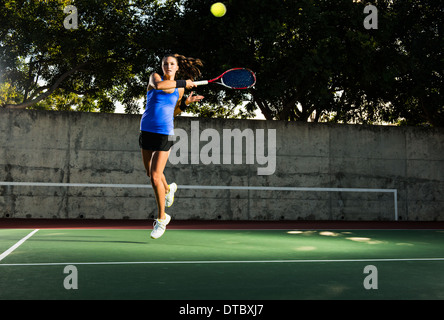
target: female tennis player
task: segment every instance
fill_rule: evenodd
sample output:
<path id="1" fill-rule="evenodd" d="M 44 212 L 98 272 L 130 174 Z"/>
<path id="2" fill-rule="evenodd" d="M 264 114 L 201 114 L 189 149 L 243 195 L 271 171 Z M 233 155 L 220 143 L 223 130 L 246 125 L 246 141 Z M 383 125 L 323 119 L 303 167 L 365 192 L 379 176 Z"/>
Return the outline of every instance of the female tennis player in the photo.
<path id="1" fill-rule="evenodd" d="M 150 77 L 147 92 L 146 108 L 141 120 L 139 142 L 142 154 L 143 163 L 154 190 L 158 209 L 158 216 L 154 223 L 154 227 L 150 238 L 157 239 L 164 234 L 166 228 L 172 217 L 165 213 L 165 208 L 172 205 L 177 187 L 175 183 L 168 185 L 164 175 L 164 171 L 173 143 L 169 137 L 174 134 L 174 127 L 173 118 L 184 110 L 191 103 L 200 101 L 205 97 L 192 93 L 185 99 L 184 94 L 185 89 L 191 89 L 196 86 L 193 81 L 201 74 L 199 68 L 203 63 L 198 59 L 188 58 L 178 54 L 168 54 L 162 58 L 162 66 L 163 76 L 153 73 Z M 175 80 L 176 74 L 188 80 Z"/>

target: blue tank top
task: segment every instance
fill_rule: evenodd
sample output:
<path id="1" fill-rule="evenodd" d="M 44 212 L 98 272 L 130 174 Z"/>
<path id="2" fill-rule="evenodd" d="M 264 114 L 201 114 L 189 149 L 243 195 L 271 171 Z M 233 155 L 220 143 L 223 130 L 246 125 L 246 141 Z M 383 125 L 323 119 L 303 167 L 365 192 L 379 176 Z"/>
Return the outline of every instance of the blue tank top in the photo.
<path id="1" fill-rule="evenodd" d="M 158 90 L 152 89 L 148 91 L 146 107 L 141 119 L 140 130 L 155 133 L 167 135 L 174 135 L 174 113 L 175 107 L 179 98 L 179 92 L 177 87 L 173 93 L 166 93 L 162 90 Z"/>

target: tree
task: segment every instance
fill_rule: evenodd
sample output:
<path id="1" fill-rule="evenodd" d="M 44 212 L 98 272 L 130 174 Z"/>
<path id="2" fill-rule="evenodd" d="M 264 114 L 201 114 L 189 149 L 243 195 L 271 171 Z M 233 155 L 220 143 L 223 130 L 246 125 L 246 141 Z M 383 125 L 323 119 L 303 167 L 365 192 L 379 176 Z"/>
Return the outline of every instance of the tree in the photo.
<path id="1" fill-rule="evenodd" d="M 53 104 L 70 110 L 74 104 L 78 110 L 112 111 L 114 103 L 118 101 L 125 104 L 127 112 L 137 112 L 137 100 L 145 96 L 149 73 L 160 70 L 160 58 L 169 51 L 204 59 L 203 78 L 211 78 L 232 67 L 248 67 L 256 72 L 258 80 L 254 90 L 236 91 L 210 85 L 196 89 L 206 97 L 205 102 L 190 108 L 191 112 L 204 117 L 251 117 L 258 108 L 267 119 L 294 121 L 324 121 L 348 123 L 392 123 L 444 125 L 444 105 L 442 95 L 444 62 L 442 55 L 444 47 L 443 29 L 444 3 L 431 0 L 375 0 L 370 3 L 377 8 L 378 29 L 366 29 L 363 23 L 367 15 L 363 11 L 370 2 L 343 0 L 226 0 L 227 15 L 216 19 L 209 10 L 213 0 L 117 1 L 79 0 L 74 2 L 79 12 L 79 29 L 67 30 L 61 26 L 66 15 L 61 8 L 69 2 L 45 1 L 8 1 L 0 11 L 0 18 L 5 22 L 0 28 L 0 81 L 0 104 L 48 108 Z M 35 104 L 35 98 L 46 98 Z"/>
<path id="2" fill-rule="evenodd" d="M 78 110 L 112 112 L 114 108 L 112 101 L 120 100 L 128 106 L 132 107 L 132 98 L 128 98 L 128 92 L 141 91 L 137 75 L 143 73 L 137 67 L 146 56 L 140 57 L 137 41 L 137 31 L 148 26 L 143 16 L 154 9 L 154 2 L 132 1 L 136 5 L 131 5 L 126 1 L 95 1 L 78 0 L 76 4 L 79 22 L 78 29 L 72 30 L 66 29 L 63 24 L 67 15 L 62 11 L 71 1 L 6 1 L 0 12 L 2 23 L 0 34 L 0 52 L 1 82 L 16 90 L 15 99 L 5 100 L 2 106 L 12 108 L 51 108 L 50 101 L 68 100 L 72 102 L 63 104 L 64 108 L 73 104 L 78 105 Z"/>
<path id="3" fill-rule="evenodd" d="M 444 126 L 444 99 L 442 91 L 444 87 L 444 3 L 440 1 L 425 0 L 421 1 L 409 0 L 405 1 L 396 1 L 393 6 L 393 10 L 396 14 L 396 28 L 393 33 L 393 37 L 398 52 L 398 56 L 395 63 L 399 72 L 396 77 L 391 101 L 393 105 L 393 117 L 402 119 L 407 124 L 430 124 L 434 126 Z"/>
<path id="4" fill-rule="evenodd" d="M 365 17 L 364 10 L 368 3 L 344 0 L 332 1 L 320 1 L 302 0 L 297 1 L 273 0 L 226 1 L 228 6 L 227 17 L 216 19 L 204 13 L 211 1 L 189 1 L 182 17 L 182 25 L 187 26 L 174 45 L 205 57 L 211 57 L 212 73 L 217 74 L 224 68 L 241 65 L 248 66 L 257 72 L 258 82 L 252 98 L 246 108 L 250 111 L 258 107 L 267 119 L 306 121 L 311 118 L 315 121 L 349 122 L 369 124 L 387 122 L 395 123 L 403 121 L 409 124 L 428 123 L 437 126 L 444 125 L 442 119 L 444 104 L 440 92 L 444 86 L 442 73 L 443 67 L 443 4 L 430 0 L 399 0 L 373 1 L 378 10 L 379 28 L 374 30 L 368 30 L 362 25 Z M 230 99 L 235 93 L 227 92 L 226 97 Z M 199 34 L 198 39 L 193 39 L 194 34 Z"/>

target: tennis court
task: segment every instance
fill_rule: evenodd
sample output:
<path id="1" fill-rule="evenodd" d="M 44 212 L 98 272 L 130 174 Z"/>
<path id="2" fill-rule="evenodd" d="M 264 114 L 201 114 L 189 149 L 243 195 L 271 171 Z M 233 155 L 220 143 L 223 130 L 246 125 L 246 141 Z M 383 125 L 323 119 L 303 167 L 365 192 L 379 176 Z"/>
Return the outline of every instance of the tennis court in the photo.
<path id="1" fill-rule="evenodd" d="M 0 299 L 73 299 L 190 300 L 245 300 L 354 299 L 444 299 L 444 228 L 438 224 L 428 224 L 424 229 L 420 223 L 406 226 L 399 222 L 381 225 L 360 224 L 357 228 L 347 223 L 309 225 L 295 222 L 255 223 L 201 222 L 173 222 L 161 239 L 153 240 L 148 237 L 151 229 L 149 220 L 134 226 L 131 222 L 107 224 L 99 221 L 89 224 L 81 221 L 73 225 L 59 220 L 51 224 L 28 221 L 19 225 L 4 224 L 0 231 Z"/>

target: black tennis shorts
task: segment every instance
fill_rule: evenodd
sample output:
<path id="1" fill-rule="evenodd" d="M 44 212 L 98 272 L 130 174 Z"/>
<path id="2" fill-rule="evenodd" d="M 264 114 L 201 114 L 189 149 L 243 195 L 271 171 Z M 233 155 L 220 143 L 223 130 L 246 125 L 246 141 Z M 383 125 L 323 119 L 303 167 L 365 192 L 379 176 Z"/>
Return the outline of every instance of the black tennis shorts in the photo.
<path id="1" fill-rule="evenodd" d="M 144 131 L 140 131 L 139 140 L 139 145 L 141 149 L 155 151 L 169 151 L 175 142 L 169 140 L 169 135 L 165 135 L 161 134 L 148 132 Z"/>

